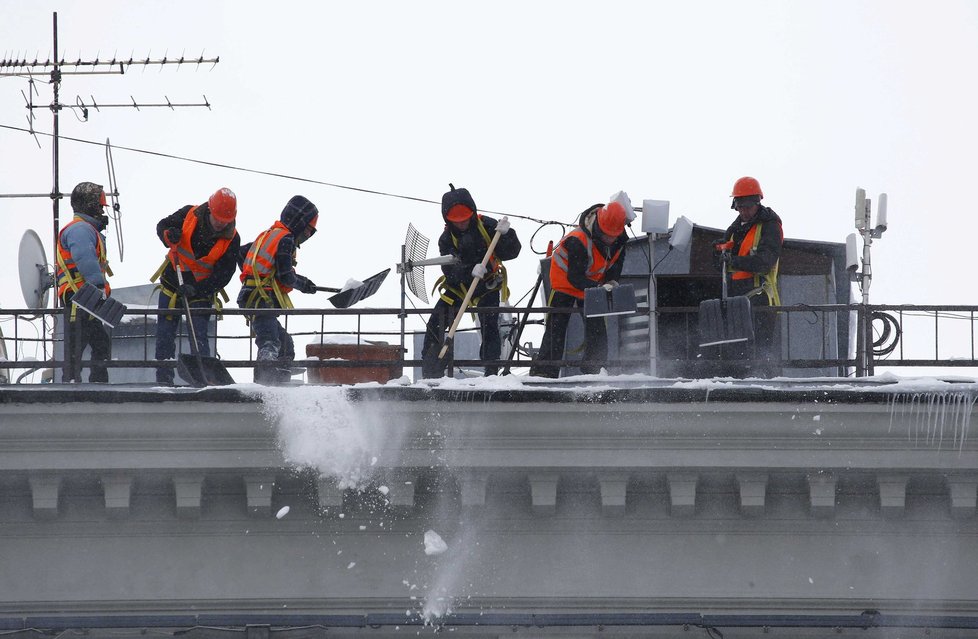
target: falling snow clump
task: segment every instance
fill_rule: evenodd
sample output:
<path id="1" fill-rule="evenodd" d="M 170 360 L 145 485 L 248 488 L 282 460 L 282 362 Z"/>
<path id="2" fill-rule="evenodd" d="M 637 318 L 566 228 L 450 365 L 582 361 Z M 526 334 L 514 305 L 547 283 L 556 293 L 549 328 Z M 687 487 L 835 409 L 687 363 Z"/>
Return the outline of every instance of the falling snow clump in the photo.
<path id="1" fill-rule="evenodd" d="M 444 540 L 434 530 L 429 530 L 425 532 L 424 539 L 425 554 L 429 556 L 434 555 L 439 555 L 445 552 L 448 547 Z"/>

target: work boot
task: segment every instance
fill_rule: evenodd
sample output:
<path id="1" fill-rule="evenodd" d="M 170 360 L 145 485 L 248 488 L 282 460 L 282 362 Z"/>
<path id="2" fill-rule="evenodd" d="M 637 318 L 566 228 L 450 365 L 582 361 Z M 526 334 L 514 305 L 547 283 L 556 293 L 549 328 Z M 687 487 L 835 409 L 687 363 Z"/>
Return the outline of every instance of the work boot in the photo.
<path id="1" fill-rule="evenodd" d="M 555 379 L 559 378 L 559 368 L 547 367 L 545 368 L 542 367 L 538 368 L 531 368 L 528 374 L 531 377 L 535 377 Z"/>
<path id="2" fill-rule="evenodd" d="M 171 368 L 157 368 L 155 373 L 156 383 L 160 385 L 173 385 L 175 376 L 174 370 Z"/>
<path id="3" fill-rule="evenodd" d="M 265 345 L 260 347 L 257 356 L 257 361 L 265 362 L 266 361 L 277 360 L 279 355 L 279 350 L 277 346 L 273 345 Z"/>

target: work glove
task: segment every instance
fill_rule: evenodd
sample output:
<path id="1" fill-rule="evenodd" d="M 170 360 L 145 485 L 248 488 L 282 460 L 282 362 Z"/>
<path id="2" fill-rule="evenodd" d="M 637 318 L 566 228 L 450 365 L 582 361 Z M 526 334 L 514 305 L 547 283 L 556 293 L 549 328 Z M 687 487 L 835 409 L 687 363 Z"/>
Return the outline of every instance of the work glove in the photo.
<path id="1" fill-rule="evenodd" d="M 602 286 L 608 293 L 612 291 L 619 286 L 618 282 L 614 280 L 603 283 Z"/>
<path id="2" fill-rule="evenodd" d="M 730 266 L 732 261 L 732 254 L 728 251 L 723 251 L 720 256 L 720 260 L 723 265 Z"/>
<path id="3" fill-rule="evenodd" d="M 169 246 L 174 246 L 180 241 L 182 233 L 180 229 L 176 228 L 169 228 L 163 231 L 164 242 Z"/>
<path id="4" fill-rule="evenodd" d="M 305 280 L 300 289 L 302 293 L 307 294 L 312 294 L 316 293 L 316 286 L 314 282 L 308 278 L 304 278 Z"/>
<path id="5" fill-rule="evenodd" d="M 500 233 L 500 235 L 504 235 L 508 233 L 511 227 L 510 223 L 507 217 L 503 217 L 497 224 L 496 231 Z"/>
<path id="6" fill-rule="evenodd" d="M 471 273 L 474 278 L 481 280 L 485 277 L 488 271 L 486 267 L 480 263 L 474 266 Z"/>
<path id="7" fill-rule="evenodd" d="M 733 244 L 732 240 L 726 241 L 723 239 L 719 239 L 712 242 L 713 249 L 715 253 L 719 253 L 725 250 L 729 251 L 733 248 Z"/>
<path id="8" fill-rule="evenodd" d="M 178 292 L 187 300 L 194 299 L 197 295 L 197 290 L 194 284 L 190 283 L 185 283 L 178 288 Z"/>

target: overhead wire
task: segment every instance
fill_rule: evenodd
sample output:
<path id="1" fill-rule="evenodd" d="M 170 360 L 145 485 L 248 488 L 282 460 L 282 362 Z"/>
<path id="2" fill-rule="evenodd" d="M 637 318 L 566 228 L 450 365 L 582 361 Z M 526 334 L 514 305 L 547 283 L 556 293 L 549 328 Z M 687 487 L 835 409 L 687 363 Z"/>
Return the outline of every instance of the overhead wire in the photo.
<path id="1" fill-rule="evenodd" d="M 252 168 L 179 155 L 117 144 L 112 144 L 112 148 L 157 157 L 219 168 L 319 185 L 373 195 L 429 204 L 441 204 L 438 201 L 420 197 L 348 185 L 278 172 Z M 566 223 L 486 209 L 481 212 L 534 222 L 540 225 L 530 238 L 530 251 L 542 256 L 545 252 L 533 248 L 533 240 L 542 229 L 553 224 L 561 227 L 561 238 L 566 230 Z M 59 139 L 94 146 L 105 147 L 107 143 L 58 134 Z M 0 128 L 50 137 L 54 134 L 0 123 Z"/>
<path id="2" fill-rule="evenodd" d="M 111 148 L 158 157 L 225 169 L 325 186 L 362 193 L 411 201 L 430 204 L 441 204 L 437 201 L 420 197 L 348 185 L 283 173 L 258 169 L 189 157 L 163 152 L 120 145 L 113 143 Z M 484 209 L 483 212 L 536 222 L 542 225 L 551 224 L 555 222 L 528 216 Z M 0 124 L 0 128 L 50 137 L 54 134 L 11 125 Z M 84 139 L 59 134 L 59 139 L 78 143 L 104 147 L 104 142 Z"/>

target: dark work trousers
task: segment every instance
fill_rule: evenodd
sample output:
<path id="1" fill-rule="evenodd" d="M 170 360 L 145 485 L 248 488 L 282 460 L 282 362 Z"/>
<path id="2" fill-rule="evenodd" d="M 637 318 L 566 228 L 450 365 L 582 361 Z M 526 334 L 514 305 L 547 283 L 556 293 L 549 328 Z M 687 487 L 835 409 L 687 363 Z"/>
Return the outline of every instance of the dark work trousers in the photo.
<path id="1" fill-rule="evenodd" d="M 770 303 L 766 293 L 761 292 L 749 296 L 752 313 L 754 340 L 752 345 L 726 347 L 725 351 L 731 360 L 738 359 L 743 360 L 746 365 L 744 372 L 733 376 L 773 377 L 781 374 L 781 355 L 780 318 L 777 313 L 766 310 Z M 756 288 L 752 279 L 728 282 L 728 296 L 746 296 Z M 765 310 L 756 310 L 763 307 Z"/>
<path id="2" fill-rule="evenodd" d="M 98 320 L 80 308 L 76 308 L 70 303 L 75 293 L 69 290 L 64 297 L 64 351 L 66 364 L 63 370 L 63 382 L 81 382 L 81 368 L 83 353 L 86 347 L 90 347 L 92 363 L 88 382 L 105 383 L 109 381 L 107 368 L 94 363 L 111 360 L 111 337 L 106 327 Z M 73 309 L 76 317 L 71 319 Z"/>
<path id="3" fill-rule="evenodd" d="M 158 300 L 158 309 L 163 310 L 169 309 L 170 313 L 157 315 L 156 333 L 155 360 L 168 360 L 175 358 L 176 348 L 176 339 L 181 321 L 185 314 L 184 300 L 179 296 L 175 299 L 176 307 L 170 309 L 169 304 L 172 297 L 161 291 Z M 213 313 L 203 314 L 192 313 L 192 319 L 193 327 L 197 342 L 197 347 L 202 356 L 210 356 L 209 339 L 209 321 Z M 157 368 L 156 375 L 157 382 L 166 383 L 172 383 L 174 379 L 174 369 L 166 367 Z M 213 310 L 212 299 L 190 299 L 189 304 L 192 309 L 204 308 Z"/>
<path id="4" fill-rule="evenodd" d="M 583 373 L 592 374 L 600 372 L 601 362 L 607 359 L 607 332 L 604 317 L 585 318 L 584 356 L 579 365 Z M 564 354 L 567 328 L 572 315 L 567 313 L 548 313 L 545 326 L 545 331 L 535 360 L 564 360 Z M 558 291 L 553 291 L 549 305 L 553 308 L 566 308 L 583 307 L 584 300 Z M 559 377 L 561 365 L 541 364 L 534 363 L 529 371 L 530 376 L 555 378 Z"/>
<path id="5" fill-rule="evenodd" d="M 275 314 L 259 314 L 252 317 L 251 323 L 256 339 L 256 345 L 260 353 L 264 349 L 273 353 L 276 359 L 289 362 L 293 361 L 295 357 L 294 343 L 293 339 L 288 333 Z M 280 308 L 276 300 L 272 299 L 268 301 L 259 298 L 253 308 Z"/>
<path id="6" fill-rule="evenodd" d="M 436 304 L 428 321 L 422 349 L 422 378 L 436 378 L 444 376 L 448 362 L 453 354 L 450 348 L 443 359 L 438 357 L 442 347 L 444 334 L 452 324 L 463 300 L 451 292 L 447 290 L 444 294 L 452 298 L 452 304 L 440 298 Z M 480 348 L 480 357 L 481 361 L 492 360 L 499 360 L 501 352 L 501 342 L 499 326 L 498 313 L 479 313 L 482 342 Z M 499 307 L 500 295 L 499 290 L 486 293 L 479 298 L 479 305 L 487 307 Z M 498 374 L 498 366 L 485 366 L 485 376 Z"/>
<path id="7" fill-rule="evenodd" d="M 767 294 L 761 293 L 750 298 L 754 325 L 754 350 L 753 375 L 760 377 L 775 377 L 781 375 L 781 343 L 780 318 L 778 313 L 765 310 L 770 306 Z M 764 308 L 764 310 L 754 310 L 752 309 Z"/>

